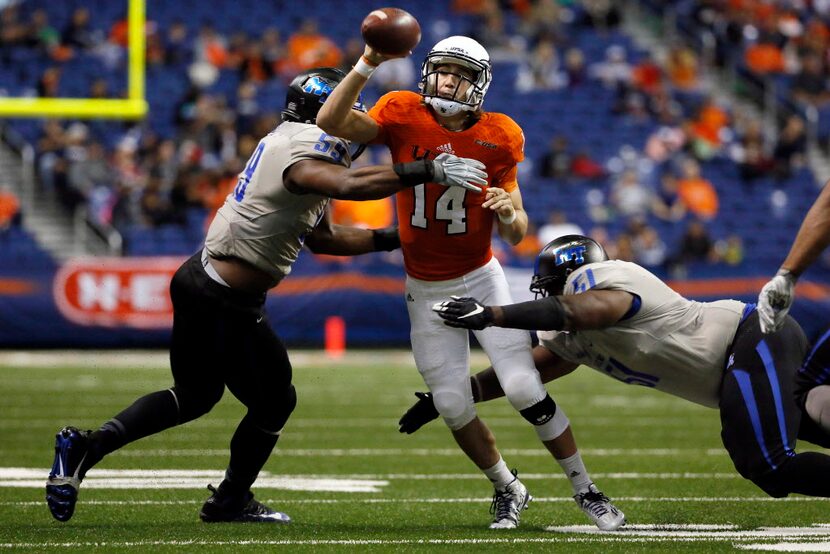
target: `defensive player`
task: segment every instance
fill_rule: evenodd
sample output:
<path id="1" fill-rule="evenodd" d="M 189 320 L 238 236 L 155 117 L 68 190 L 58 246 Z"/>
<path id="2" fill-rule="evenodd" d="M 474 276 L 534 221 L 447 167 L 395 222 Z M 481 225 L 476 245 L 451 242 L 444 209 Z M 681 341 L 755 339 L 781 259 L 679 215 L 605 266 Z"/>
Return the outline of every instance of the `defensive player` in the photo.
<path id="1" fill-rule="evenodd" d="M 803 417 L 796 400 L 794 377 L 809 347 L 800 326 L 788 316 L 779 331 L 763 336 L 754 305 L 731 300 L 702 303 L 685 299 L 642 267 L 632 263 L 608 260 L 601 246 L 588 237 L 569 235 L 550 242 L 539 255 L 530 290 L 542 294 L 542 299 L 510 305 L 486 306 L 472 298 L 459 298 L 437 304 L 434 309 L 450 326 L 477 329 L 496 326 L 539 330 L 540 345 L 534 349 L 534 360 L 545 382 L 567 374 L 583 364 L 626 383 L 655 388 L 702 405 L 720 409 L 723 442 L 738 472 L 771 496 L 782 497 L 794 492 L 814 496 L 830 497 L 830 456 L 815 452 L 795 453 L 796 437 L 830 448 L 830 433 L 820 430 L 809 417 Z M 488 369 L 474 377 L 484 399 L 502 395 L 498 382 Z"/>
<path id="2" fill-rule="evenodd" d="M 803 221 L 792 247 L 775 277 L 764 286 L 759 296 L 758 307 L 761 328 L 764 333 L 776 332 L 782 325 L 793 302 L 796 280 L 818 257 L 830 243 L 830 181 L 824 187 Z M 826 432 L 830 433 L 830 339 L 830 332 L 825 332 L 816 343 L 796 377 L 798 402 L 801 408 Z"/>
<path id="3" fill-rule="evenodd" d="M 426 181 L 459 188 L 483 186 L 487 176 L 479 162 L 448 156 L 399 164 L 349 169 L 353 158 L 350 142 L 326 134 L 313 124 L 321 104 L 345 75 L 337 69 L 323 68 L 300 73 L 290 84 L 280 126 L 261 140 L 208 231 L 204 249 L 187 260 L 174 275 L 170 288 L 174 313 L 170 361 L 175 386 L 142 397 L 92 433 L 66 426 L 56 436 L 55 461 L 46 486 L 48 506 L 56 520 L 65 521 L 72 517 L 80 484 L 87 471 L 106 455 L 131 442 L 194 419 L 208 412 L 220 400 L 226 386 L 248 409 L 230 442 L 230 461 L 223 481 L 201 509 L 200 518 L 207 522 L 289 522 L 291 518 L 254 500 L 250 489 L 276 443 L 296 401 L 291 365 L 282 341 L 275 335 L 263 311 L 266 293 L 288 275 L 304 243 L 314 252 L 348 255 L 399 248 L 397 229 L 367 230 L 330 224 L 327 207 L 330 197 L 358 200 L 381 198 Z M 363 110 L 362 102 L 356 99 L 354 109 Z"/>
<path id="4" fill-rule="evenodd" d="M 495 486 L 491 529 L 514 529 L 531 496 L 502 459 L 489 428 L 476 416 L 469 376 L 469 332 L 449 331 L 431 313 L 432 304 L 450 295 L 478 296 L 496 304 L 512 301 L 504 274 L 490 247 L 494 220 L 503 239 L 516 245 L 527 231 L 527 218 L 517 180 L 517 165 L 523 158 L 524 137 L 518 125 L 506 115 L 481 110 L 492 76 L 489 54 L 477 41 L 459 35 L 439 41 L 429 52 L 422 65 L 419 94 L 407 91 L 388 92 L 366 115 L 350 109 L 375 68 L 388 58 L 367 46 L 363 56 L 319 112 L 318 125 L 328 133 L 361 143 L 385 144 L 390 148 L 394 161 L 409 163 L 449 152 L 482 160 L 491 179 L 484 194 L 438 186 L 429 180 L 397 195 L 397 214 L 406 272 L 406 301 L 411 323 L 411 342 L 416 365 L 435 400 L 435 404 L 460 447 Z M 546 392 L 532 363 L 529 333 L 515 330 L 493 329 L 474 333 L 488 355 L 511 404 L 529 421 L 569 477 L 576 494 L 596 500 L 581 507 L 602 529 L 615 529 L 624 523 L 624 516 L 593 485 L 573 441 L 567 417 Z"/>

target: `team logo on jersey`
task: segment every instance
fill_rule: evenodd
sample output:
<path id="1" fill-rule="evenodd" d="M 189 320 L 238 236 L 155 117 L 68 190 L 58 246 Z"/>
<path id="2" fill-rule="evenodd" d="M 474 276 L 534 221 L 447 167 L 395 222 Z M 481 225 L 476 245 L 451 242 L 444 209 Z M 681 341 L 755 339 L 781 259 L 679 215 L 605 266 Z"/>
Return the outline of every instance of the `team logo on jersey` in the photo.
<path id="1" fill-rule="evenodd" d="M 455 155 L 455 153 L 452 147 L 451 143 L 446 143 L 436 147 L 436 151 L 437 150 L 441 152 L 450 154 Z"/>

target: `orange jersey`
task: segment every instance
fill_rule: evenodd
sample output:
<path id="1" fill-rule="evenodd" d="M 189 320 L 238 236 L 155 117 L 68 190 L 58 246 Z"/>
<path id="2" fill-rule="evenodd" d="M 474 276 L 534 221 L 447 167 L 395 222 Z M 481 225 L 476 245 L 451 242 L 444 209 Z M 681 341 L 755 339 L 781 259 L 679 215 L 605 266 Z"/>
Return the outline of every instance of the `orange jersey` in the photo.
<path id="1" fill-rule="evenodd" d="M 396 196 L 398 224 L 406 270 L 413 278 L 431 281 L 445 280 L 459 277 L 487 263 L 492 258 L 491 241 L 494 212 L 481 206 L 486 195 L 458 187 L 446 187 L 432 182 L 400 191 Z M 509 116 L 497 113 L 484 113 L 476 124 L 463 131 L 453 132 L 438 124 L 430 108 L 422 104 L 420 95 L 414 92 L 396 91 L 384 95 L 368 113 L 380 126 L 379 135 L 371 142 L 388 145 L 395 163 L 411 162 L 426 157 L 433 158 L 442 153 L 477 159 L 486 165 L 488 184 L 511 192 L 517 188 L 517 163 L 523 160 L 524 137 L 520 128 Z"/>

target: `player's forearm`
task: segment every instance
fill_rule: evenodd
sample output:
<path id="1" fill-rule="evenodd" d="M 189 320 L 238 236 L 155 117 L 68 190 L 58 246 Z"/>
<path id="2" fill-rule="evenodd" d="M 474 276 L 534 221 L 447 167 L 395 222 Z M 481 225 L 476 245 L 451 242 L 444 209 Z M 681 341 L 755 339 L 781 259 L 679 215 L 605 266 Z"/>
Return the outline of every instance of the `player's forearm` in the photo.
<path id="1" fill-rule="evenodd" d="M 426 159 L 413 162 L 391 166 L 371 166 L 347 170 L 343 174 L 331 196 L 336 199 L 357 200 L 368 200 L 384 198 L 411 186 L 430 181 L 434 178 L 434 165 Z"/>
<path id="2" fill-rule="evenodd" d="M 796 237 L 793 245 L 781 268 L 789 271 L 796 277 L 800 276 L 818 257 L 821 253 L 830 243 L 830 181 L 824 187 L 819 196 L 808 212 Z"/>
<path id="3" fill-rule="evenodd" d="M 372 230 L 338 225 L 331 225 L 329 233 L 315 235 L 308 243 L 312 251 L 319 254 L 324 254 L 346 256 L 359 255 L 375 251 L 375 246 Z"/>
<path id="4" fill-rule="evenodd" d="M 497 217 L 499 235 L 506 241 L 512 245 L 516 245 L 525 237 L 528 226 L 528 218 L 527 214 L 523 209 L 515 210 L 516 219 L 508 224 L 502 218 Z"/>
<path id="5" fill-rule="evenodd" d="M 366 137 L 360 135 L 361 127 L 360 115 L 352 109 L 363 87 L 368 82 L 366 78 L 351 70 L 343 80 L 331 93 L 319 111 L 316 120 L 316 125 L 329 134 L 350 140 L 367 141 Z"/>

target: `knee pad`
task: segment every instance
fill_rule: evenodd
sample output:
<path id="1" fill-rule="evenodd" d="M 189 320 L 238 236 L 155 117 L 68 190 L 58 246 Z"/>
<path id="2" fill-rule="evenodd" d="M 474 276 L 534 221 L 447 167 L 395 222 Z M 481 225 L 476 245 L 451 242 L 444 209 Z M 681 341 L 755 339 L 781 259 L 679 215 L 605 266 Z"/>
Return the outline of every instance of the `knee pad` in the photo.
<path id="1" fill-rule="evenodd" d="M 524 374 L 516 373 L 504 378 L 500 377 L 500 383 L 507 399 L 514 408 L 520 412 L 533 406 L 544 400 L 547 395 L 547 392 L 538 377 L 538 373 L 534 370 L 534 376 L 537 379 L 529 378 Z"/>
<path id="2" fill-rule="evenodd" d="M 197 389 L 175 385 L 169 390 L 174 396 L 178 405 L 179 415 L 179 424 L 191 421 L 209 412 L 215 404 L 219 402 L 224 392 L 224 384 L 219 384 L 218 386 L 214 386 Z"/>
<path id="3" fill-rule="evenodd" d="M 275 398 L 266 406 L 249 407 L 249 412 L 255 425 L 264 431 L 274 434 L 281 432 L 297 404 L 297 399 L 295 387 L 290 384 L 285 393 Z"/>
<path id="4" fill-rule="evenodd" d="M 466 398 L 461 394 L 455 391 L 445 390 L 433 390 L 432 393 L 435 407 L 446 423 L 451 430 L 457 430 L 463 427 L 475 418 L 476 412 L 471 398 Z"/>
<path id="5" fill-rule="evenodd" d="M 520 410 L 520 414 L 527 420 L 534 425 L 538 436 L 543 441 L 548 441 L 556 438 L 562 434 L 569 426 L 569 421 L 563 410 L 557 406 L 548 393 L 542 400 L 525 409 Z"/>

